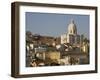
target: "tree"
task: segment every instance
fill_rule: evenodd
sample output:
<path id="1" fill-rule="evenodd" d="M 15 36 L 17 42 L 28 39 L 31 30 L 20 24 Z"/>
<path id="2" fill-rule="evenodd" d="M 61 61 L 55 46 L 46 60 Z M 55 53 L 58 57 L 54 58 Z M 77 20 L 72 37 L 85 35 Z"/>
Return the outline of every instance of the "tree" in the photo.
<path id="1" fill-rule="evenodd" d="M 89 40 L 86 38 L 84 38 L 83 42 L 88 43 L 89 43 Z"/>

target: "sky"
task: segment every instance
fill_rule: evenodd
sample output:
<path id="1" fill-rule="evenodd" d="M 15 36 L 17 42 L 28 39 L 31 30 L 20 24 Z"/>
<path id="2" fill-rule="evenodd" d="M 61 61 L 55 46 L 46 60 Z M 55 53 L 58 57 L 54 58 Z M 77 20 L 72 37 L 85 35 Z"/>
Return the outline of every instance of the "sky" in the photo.
<path id="1" fill-rule="evenodd" d="M 77 33 L 81 35 L 82 34 L 84 34 L 85 37 L 89 39 L 89 25 L 90 27 L 89 22 L 90 22 L 89 20 L 90 16 L 88 15 L 84 15 L 68 14 L 60 14 L 56 13 L 58 14 L 54 13 L 38 13 L 30 12 L 26 12 L 25 17 L 26 15 L 26 20 L 25 18 L 26 24 L 26 31 L 30 31 L 34 34 L 38 34 L 46 36 L 49 36 L 58 37 L 65 33 L 69 32 L 68 31 L 67 28 L 68 30 L 68 25 L 69 25 L 72 19 L 73 19 L 75 24 L 76 24 L 77 29 Z"/>

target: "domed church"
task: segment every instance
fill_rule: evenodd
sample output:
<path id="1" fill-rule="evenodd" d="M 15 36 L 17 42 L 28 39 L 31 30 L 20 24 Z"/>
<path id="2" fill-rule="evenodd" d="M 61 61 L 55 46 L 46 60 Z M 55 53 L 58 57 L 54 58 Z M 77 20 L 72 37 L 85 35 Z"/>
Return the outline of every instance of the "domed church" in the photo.
<path id="1" fill-rule="evenodd" d="M 74 22 L 74 20 L 71 20 L 70 24 L 68 26 L 68 34 L 76 35 L 77 34 L 77 30 L 76 25 Z"/>
<path id="2" fill-rule="evenodd" d="M 68 26 L 68 27 L 67 31 L 68 29 L 67 33 L 66 33 L 62 35 L 61 36 L 61 44 L 68 43 L 70 43 L 72 45 L 80 45 L 82 40 L 81 34 L 80 36 L 77 32 L 77 27 L 74 21 L 75 20 L 71 20 Z"/>

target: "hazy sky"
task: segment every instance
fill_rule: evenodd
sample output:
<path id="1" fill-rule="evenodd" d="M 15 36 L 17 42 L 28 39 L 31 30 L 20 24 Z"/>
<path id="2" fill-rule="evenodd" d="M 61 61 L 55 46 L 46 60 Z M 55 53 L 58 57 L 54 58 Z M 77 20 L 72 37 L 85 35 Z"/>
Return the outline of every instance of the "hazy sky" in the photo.
<path id="1" fill-rule="evenodd" d="M 78 34 L 84 34 L 88 39 L 89 37 L 89 25 L 90 27 L 89 22 L 89 15 L 82 15 L 66 14 L 62 14 L 46 13 L 38 13 L 30 12 L 26 12 L 26 31 L 30 31 L 34 34 L 38 34 L 43 35 L 52 36 L 56 37 L 61 35 L 62 34 L 66 33 L 68 32 L 67 28 L 68 30 L 68 25 L 72 19 L 73 19 L 77 27 L 77 30 Z"/>

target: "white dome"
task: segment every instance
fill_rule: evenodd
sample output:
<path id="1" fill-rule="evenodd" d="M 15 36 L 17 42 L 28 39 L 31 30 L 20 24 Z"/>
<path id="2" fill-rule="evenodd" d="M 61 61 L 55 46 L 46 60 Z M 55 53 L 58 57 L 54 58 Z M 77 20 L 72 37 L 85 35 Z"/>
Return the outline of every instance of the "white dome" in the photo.
<path id="1" fill-rule="evenodd" d="M 68 26 L 68 34 L 73 34 L 73 35 L 77 34 L 77 30 L 76 25 L 72 19 L 71 22 Z"/>

